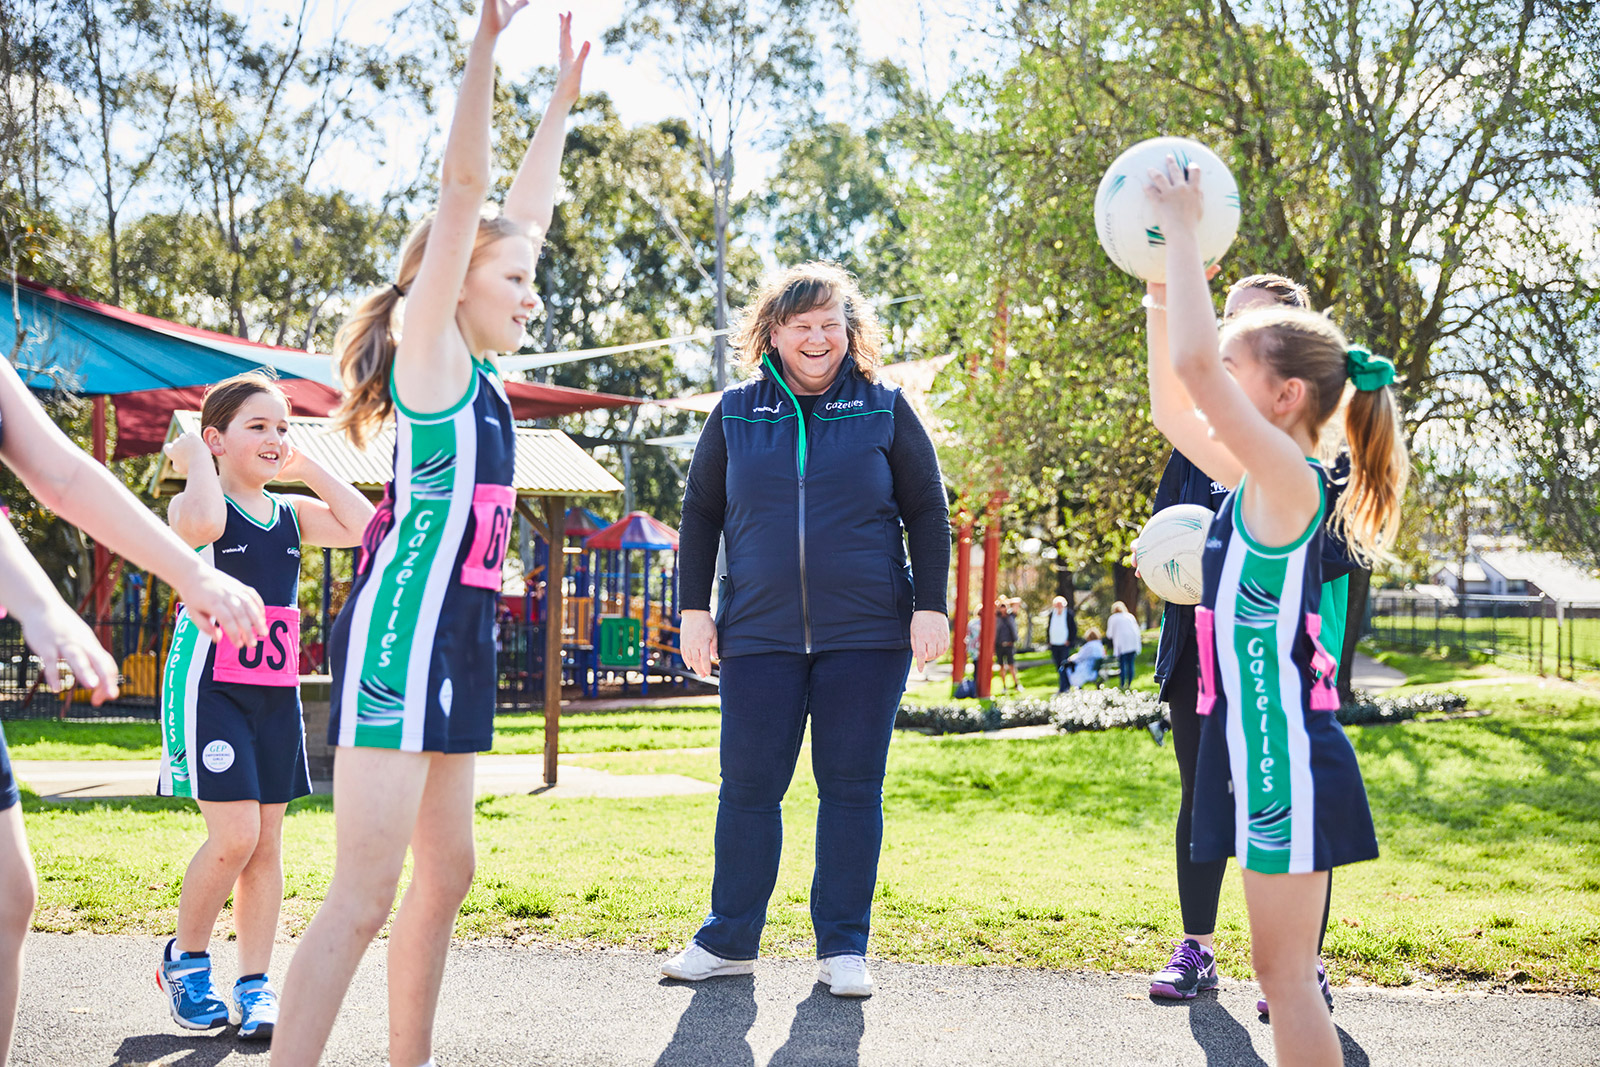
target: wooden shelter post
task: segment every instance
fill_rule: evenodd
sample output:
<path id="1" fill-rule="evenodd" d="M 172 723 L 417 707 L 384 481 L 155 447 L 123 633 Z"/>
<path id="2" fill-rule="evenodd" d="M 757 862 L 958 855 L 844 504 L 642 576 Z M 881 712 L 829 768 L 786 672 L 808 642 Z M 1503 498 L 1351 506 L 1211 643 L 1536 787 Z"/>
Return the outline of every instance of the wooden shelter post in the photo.
<path id="1" fill-rule="evenodd" d="M 112 649 L 110 618 L 111 586 L 110 575 L 111 564 L 109 551 L 97 537 L 94 546 L 92 572 L 94 624 L 96 636 L 103 648 Z M 107 408 L 105 395 L 98 395 L 93 398 L 92 421 L 92 443 L 94 458 L 103 466 L 108 466 Z"/>
<path id="2" fill-rule="evenodd" d="M 562 684 L 562 657 L 564 618 L 565 497 L 548 495 L 542 500 L 548 534 L 549 556 L 545 589 L 544 721 L 544 780 L 547 786 L 556 786 L 558 770 L 559 730 Z"/>

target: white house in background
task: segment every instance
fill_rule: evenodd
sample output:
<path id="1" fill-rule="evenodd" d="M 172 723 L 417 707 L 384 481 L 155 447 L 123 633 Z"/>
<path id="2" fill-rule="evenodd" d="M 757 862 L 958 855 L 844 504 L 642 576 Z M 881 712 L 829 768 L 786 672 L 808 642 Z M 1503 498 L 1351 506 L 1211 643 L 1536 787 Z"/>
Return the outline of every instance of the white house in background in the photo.
<path id="1" fill-rule="evenodd" d="M 1594 573 L 1554 552 L 1528 550 L 1518 547 L 1496 548 L 1485 546 L 1470 551 L 1464 565 L 1459 561 L 1441 562 L 1431 575 L 1433 584 L 1442 586 L 1459 595 L 1528 596 L 1547 596 L 1560 601 L 1600 604 L 1600 579 Z"/>

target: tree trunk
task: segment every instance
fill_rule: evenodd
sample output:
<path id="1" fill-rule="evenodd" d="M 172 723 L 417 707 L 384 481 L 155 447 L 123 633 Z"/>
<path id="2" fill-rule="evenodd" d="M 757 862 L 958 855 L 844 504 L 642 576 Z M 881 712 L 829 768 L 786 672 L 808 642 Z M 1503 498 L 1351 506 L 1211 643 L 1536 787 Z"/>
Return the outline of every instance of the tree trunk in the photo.
<path id="1" fill-rule="evenodd" d="M 714 340 L 714 381 L 716 391 L 725 390 L 727 383 L 727 337 L 720 332 L 727 327 L 726 276 L 727 254 L 727 234 L 729 219 L 729 201 L 731 197 L 732 158 L 731 146 L 724 151 L 720 180 L 716 183 L 714 208 L 716 248 L 714 325 L 718 333 Z"/>
<path id="2" fill-rule="evenodd" d="M 1112 564 L 1113 587 L 1115 599 L 1121 601 L 1137 617 L 1137 609 L 1140 602 L 1139 580 L 1134 569 L 1118 562 Z"/>

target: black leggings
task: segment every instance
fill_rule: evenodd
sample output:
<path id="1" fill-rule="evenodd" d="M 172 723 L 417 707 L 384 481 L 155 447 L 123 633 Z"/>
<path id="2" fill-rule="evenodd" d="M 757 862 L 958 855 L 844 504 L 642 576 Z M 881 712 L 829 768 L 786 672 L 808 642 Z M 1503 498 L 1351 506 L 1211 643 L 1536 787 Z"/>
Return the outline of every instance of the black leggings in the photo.
<path id="1" fill-rule="evenodd" d="M 1175 837 L 1177 881 L 1184 932 L 1193 935 L 1214 934 L 1219 898 L 1228 861 L 1196 862 L 1190 858 L 1190 848 L 1195 776 L 1202 721 L 1196 710 L 1198 695 L 1198 652 L 1191 640 L 1175 657 L 1171 674 L 1162 691 L 1169 702 L 1170 730 L 1180 775 L 1181 797 Z M 1318 944 L 1319 955 L 1327 930 L 1331 900 L 1331 874 L 1330 870 Z"/>

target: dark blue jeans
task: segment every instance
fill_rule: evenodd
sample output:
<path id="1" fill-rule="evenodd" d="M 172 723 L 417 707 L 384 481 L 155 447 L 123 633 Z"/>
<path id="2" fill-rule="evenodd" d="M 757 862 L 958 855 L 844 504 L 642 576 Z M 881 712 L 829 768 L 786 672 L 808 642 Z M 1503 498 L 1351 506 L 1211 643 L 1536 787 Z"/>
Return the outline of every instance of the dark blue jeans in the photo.
<path id="1" fill-rule="evenodd" d="M 1135 675 L 1135 666 L 1138 653 L 1134 652 L 1119 653 L 1120 686 L 1125 689 L 1129 687 Z"/>
<path id="2" fill-rule="evenodd" d="M 818 791 L 815 868 L 810 901 L 818 958 L 865 953 L 883 829 L 882 790 L 888 748 L 911 660 L 910 651 L 873 649 L 805 654 L 769 653 L 730 657 L 721 661 L 721 786 L 715 836 L 715 865 L 710 915 L 693 939 L 705 949 L 728 960 L 755 959 L 779 868 L 782 844 L 781 801 L 790 783 L 809 717 L 811 723 L 812 765 Z"/>

